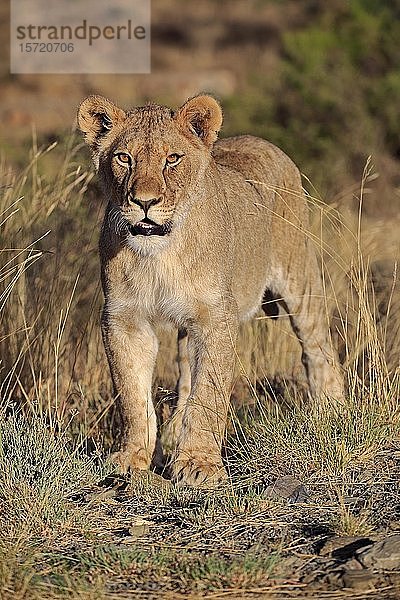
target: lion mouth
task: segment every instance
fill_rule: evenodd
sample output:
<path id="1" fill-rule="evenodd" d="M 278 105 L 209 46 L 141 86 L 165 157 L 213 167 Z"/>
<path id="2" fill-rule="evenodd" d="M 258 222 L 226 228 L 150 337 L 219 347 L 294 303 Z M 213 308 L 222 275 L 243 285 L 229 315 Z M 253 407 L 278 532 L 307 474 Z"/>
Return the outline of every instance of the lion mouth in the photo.
<path id="1" fill-rule="evenodd" d="M 131 223 L 128 227 L 130 234 L 134 236 L 140 235 L 147 236 L 155 235 L 159 236 L 163 236 L 170 233 L 172 225 L 173 224 L 169 221 L 160 225 L 152 221 L 146 217 L 142 220 L 132 225 Z"/>

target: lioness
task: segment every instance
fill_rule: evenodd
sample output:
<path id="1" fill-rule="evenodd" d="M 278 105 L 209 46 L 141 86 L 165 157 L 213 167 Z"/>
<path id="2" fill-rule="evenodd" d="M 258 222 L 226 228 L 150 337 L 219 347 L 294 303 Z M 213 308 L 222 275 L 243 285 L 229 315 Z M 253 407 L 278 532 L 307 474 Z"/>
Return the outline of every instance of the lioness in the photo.
<path id="1" fill-rule="evenodd" d="M 78 126 L 85 135 L 108 202 L 100 239 L 100 251 L 105 302 L 102 319 L 103 338 L 115 387 L 123 413 L 123 442 L 117 458 L 121 468 L 149 469 L 156 441 L 156 415 L 152 400 L 152 378 L 158 346 L 154 325 L 168 321 L 178 327 L 181 374 L 177 412 L 175 418 L 176 442 L 172 468 L 174 482 L 196 486 L 217 484 L 227 476 L 221 458 L 221 446 L 225 429 L 235 361 L 235 346 L 239 322 L 252 317 L 269 296 L 279 299 L 290 316 L 293 328 L 299 339 L 312 398 L 343 398 L 343 382 L 328 335 L 320 274 L 314 249 L 308 235 L 308 212 L 298 169 L 282 151 L 266 141 L 247 135 L 216 141 L 222 122 L 222 111 L 216 100 L 206 94 L 189 99 L 176 113 L 167 107 L 151 104 L 125 111 L 101 96 L 90 96 L 81 103 L 78 112 Z"/>

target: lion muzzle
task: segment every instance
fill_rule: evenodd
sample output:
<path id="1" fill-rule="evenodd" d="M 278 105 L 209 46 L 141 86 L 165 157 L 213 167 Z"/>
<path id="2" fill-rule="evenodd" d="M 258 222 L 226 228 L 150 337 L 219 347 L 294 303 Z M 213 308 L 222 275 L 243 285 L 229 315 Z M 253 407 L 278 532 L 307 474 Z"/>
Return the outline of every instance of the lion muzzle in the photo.
<path id="1" fill-rule="evenodd" d="M 142 220 L 134 224 L 130 224 L 128 227 L 129 233 L 134 236 L 142 235 L 145 236 L 150 236 L 154 235 L 159 236 L 163 236 L 168 234 L 171 232 L 172 224 L 170 221 L 162 224 L 158 224 L 151 220 L 146 217 Z"/>

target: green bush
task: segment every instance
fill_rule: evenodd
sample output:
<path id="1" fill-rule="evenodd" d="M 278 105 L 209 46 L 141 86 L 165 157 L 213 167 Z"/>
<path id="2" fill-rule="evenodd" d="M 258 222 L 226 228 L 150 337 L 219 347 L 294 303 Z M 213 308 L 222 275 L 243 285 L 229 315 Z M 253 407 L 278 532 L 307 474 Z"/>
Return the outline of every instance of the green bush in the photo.
<path id="1" fill-rule="evenodd" d="M 337 193 L 350 181 L 357 180 L 369 155 L 378 156 L 386 151 L 398 158 L 400 146 L 400 120 L 398 116 L 398 101 L 400 90 L 400 48 L 398 42 L 400 38 L 400 4 L 394 1 L 356 0 L 347 3 L 317 3 L 318 10 L 309 11 L 309 17 L 301 28 L 287 30 L 282 36 L 280 59 L 273 79 L 270 73 L 259 76 L 249 75 L 247 90 L 239 97 L 229 99 L 225 109 L 229 119 L 226 133 L 248 132 L 265 137 L 284 149 L 297 163 L 324 195 Z"/>

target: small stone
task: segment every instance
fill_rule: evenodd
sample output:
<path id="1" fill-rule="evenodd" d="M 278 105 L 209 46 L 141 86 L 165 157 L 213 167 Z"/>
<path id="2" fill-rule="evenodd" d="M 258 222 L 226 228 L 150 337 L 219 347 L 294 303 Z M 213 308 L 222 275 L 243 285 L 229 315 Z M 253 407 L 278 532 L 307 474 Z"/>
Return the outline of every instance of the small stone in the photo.
<path id="1" fill-rule="evenodd" d="M 309 495 L 303 484 L 295 478 L 289 475 L 277 479 L 274 483 L 267 487 L 264 493 L 265 496 L 272 499 L 285 499 L 290 503 L 302 503 L 308 501 Z"/>
<path id="2" fill-rule="evenodd" d="M 366 549 L 357 552 L 357 560 L 365 567 L 372 568 L 378 570 L 391 570 L 400 569 L 400 534 L 396 534 L 388 537 Z"/>
<path id="3" fill-rule="evenodd" d="M 138 518 L 134 520 L 134 521 L 128 529 L 128 533 L 129 533 L 131 538 L 136 538 L 134 539 L 141 537 L 145 535 L 149 532 L 150 527 L 149 526 L 149 522 L 144 519 L 140 518 Z"/>

